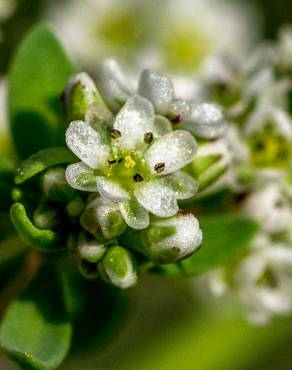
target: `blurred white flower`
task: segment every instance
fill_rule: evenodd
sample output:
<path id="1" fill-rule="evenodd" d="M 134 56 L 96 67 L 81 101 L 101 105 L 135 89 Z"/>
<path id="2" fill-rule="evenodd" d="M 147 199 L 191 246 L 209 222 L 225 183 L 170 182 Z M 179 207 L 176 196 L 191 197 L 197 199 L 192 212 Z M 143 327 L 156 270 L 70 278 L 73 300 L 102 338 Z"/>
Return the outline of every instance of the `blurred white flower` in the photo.
<path id="1" fill-rule="evenodd" d="M 280 31 L 279 38 L 279 42 L 277 51 L 278 55 L 278 62 L 281 68 L 291 70 L 292 66 L 292 26 L 290 25 L 285 25 Z"/>
<path id="2" fill-rule="evenodd" d="M 292 221 L 292 210 L 290 202 L 283 191 L 280 184 L 272 183 L 268 183 L 265 187 L 250 194 L 246 199 L 243 205 L 243 212 L 248 216 L 256 220 L 261 225 L 261 229 L 269 233 L 278 233 L 287 231 L 291 227 Z"/>
<path id="3" fill-rule="evenodd" d="M 47 16 L 55 25 L 60 36 L 76 56 L 86 65 L 93 65 L 99 60 L 111 56 L 128 61 L 135 65 L 169 71 L 175 73 L 194 72 L 207 55 L 225 51 L 240 57 L 247 52 L 257 37 L 259 20 L 255 8 L 238 2 L 211 0 L 126 0 L 122 1 L 114 0 L 74 0 L 67 2 L 62 2 L 57 6 L 51 4 L 47 10 Z"/>
<path id="4" fill-rule="evenodd" d="M 239 266 L 235 278 L 236 288 L 249 320 L 257 324 L 264 324 L 269 320 L 272 315 L 276 314 L 281 315 L 290 313 L 292 309 L 292 248 L 284 245 L 273 244 L 275 245 L 261 249 L 247 257 Z"/>

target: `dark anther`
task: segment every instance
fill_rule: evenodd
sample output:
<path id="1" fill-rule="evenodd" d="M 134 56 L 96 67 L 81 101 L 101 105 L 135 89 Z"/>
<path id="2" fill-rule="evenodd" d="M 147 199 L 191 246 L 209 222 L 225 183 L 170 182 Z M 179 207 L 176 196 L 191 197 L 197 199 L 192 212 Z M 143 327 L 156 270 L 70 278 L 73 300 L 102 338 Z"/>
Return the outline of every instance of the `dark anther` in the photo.
<path id="1" fill-rule="evenodd" d="M 121 132 L 119 130 L 113 129 L 112 129 L 110 134 L 113 139 L 117 139 L 117 138 L 121 137 Z"/>
<path id="2" fill-rule="evenodd" d="M 116 160 L 108 160 L 109 166 L 111 166 L 115 164 L 116 162 Z"/>
<path id="3" fill-rule="evenodd" d="M 121 159 L 118 159 L 118 163 L 121 163 L 123 160 L 123 158 L 119 158 Z"/>
<path id="4" fill-rule="evenodd" d="M 145 134 L 144 137 L 144 142 L 148 144 L 150 144 L 153 140 L 153 133 L 151 132 L 149 132 Z"/>
<path id="5" fill-rule="evenodd" d="M 177 124 L 181 122 L 181 115 L 177 115 L 170 121 L 174 124 Z"/>
<path id="6" fill-rule="evenodd" d="M 136 173 L 133 177 L 133 178 L 135 182 L 139 182 L 143 181 L 143 178 L 140 174 Z"/>
<path id="7" fill-rule="evenodd" d="M 164 171 L 165 167 L 165 163 L 157 163 L 154 167 L 155 171 L 158 173 L 160 173 Z"/>
<path id="8" fill-rule="evenodd" d="M 191 212 L 185 209 L 180 209 L 178 212 L 178 214 L 184 216 L 192 214 L 191 213 Z"/>

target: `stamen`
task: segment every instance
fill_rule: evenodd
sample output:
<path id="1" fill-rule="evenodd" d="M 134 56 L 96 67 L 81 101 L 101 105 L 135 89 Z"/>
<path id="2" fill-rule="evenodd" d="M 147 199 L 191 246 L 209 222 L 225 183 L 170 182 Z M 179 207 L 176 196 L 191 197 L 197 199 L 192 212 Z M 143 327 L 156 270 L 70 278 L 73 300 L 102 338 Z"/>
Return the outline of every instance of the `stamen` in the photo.
<path id="1" fill-rule="evenodd" d="M 110 134 L 113 139 L 117 139 L 121 137 L 121 132 L 119 130 L 113 129 L 112 129 Z"/>
<path id="2" fill-rule="evenodd" d="M 139 182 L 143 181 L 143 178 L 140 174 L 136 173 L 133 177 L 133 178 L 135 182 Z"/>
<path id="3" fill-rule="evenodd" d="M 110 167 L 116 163 L 116 160 L 108 160 L 109 165 Z"/>
<path id="4" fill-rule="evenodd" d="M 158 173 L 160 173 L 164 171 L 165 167 L 165 163 L 157 163 L 154 167 L 155 171 Z"/>
<path id="5" fill-rule="evenodd" d="M 153 140 L 153 133 L 151 132 L 149 132 L 145 134 L 144 137 L 144 141 L 146 144 L 150 144 Z"/>

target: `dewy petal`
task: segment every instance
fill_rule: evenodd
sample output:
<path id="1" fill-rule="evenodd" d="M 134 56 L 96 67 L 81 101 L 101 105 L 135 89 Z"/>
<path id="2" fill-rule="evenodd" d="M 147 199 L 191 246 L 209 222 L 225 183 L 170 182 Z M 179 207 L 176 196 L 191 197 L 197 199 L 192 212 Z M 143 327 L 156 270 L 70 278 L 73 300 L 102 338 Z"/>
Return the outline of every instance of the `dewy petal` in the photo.
<path id="1" fill-rule="evenodd" d="M 143 229 L 149 226 L 149 214 L 147 210 L 139 204 L 135 197 L 132 197 L 129 201 L 121 202 L 120 205 L 120 210 L 123 216 L 126 223 L 131 227 L 135 229 Z"/>
<path id="2" fill-rule="evenodd" d="M 131 149 L 135 148 L 137 144 L 142 143 L 144 139 L 144 135 L 149 132 L 153 132 L 154 120 L 154 112 L 152 104 L 147 100 L 139 95 L 135 95 L 129 99 L 117 115 L 116 119 L 114 123 L 114 129 L 120 131 L 121 136 L 118 140 L 120 145 L 126 148 Z"/>
<path id="3" fill-rule="evenodd" d="M 171 80 L 164 76 L 158 75 L 151 72 L 151 71 L 147 69 L 142 72 L 140 77 L 139 84 L 138 93 L 148 99 L 153 103 L 156 112 L 163 115 L 167 113 L 171 102 L 174 98 L 174 88 Z"/>
<path id="4" fill-rule="evenodd" d="M 199 105 L 194 107 L 193 107 L 191 112 L 190 117 L 186 122 L 184 122 L 182 127 L 193 133 L 193 134 L 206 139 L 212 139 L 220 137 L 224 133 L 226 129 L 226 123 L 223 115 L 222 110 L 218 105 L 209 103 L 203 103 Z"/>
<path id="5" fill-rule="evenodd" d="M 129 195 L 127 191 L 123 189 L 120 185 L 110 180 L 109 180 L 102 176 L 97 176 L 96 179 L 97 189 L 101 196 L 102 196 L 116 202 L 125 201 L 129 199 Z"/>
<path id="6" fill-rule="evenodd" d="M 81 121 L 73 121 L 69 126 L 66 132 L 66 141 L 67 145 L 72 152 L 85 163 L 89 166 L 93 168 L 100 168 L 106 165 L 109 155 L 110 150 L 109 146 L 102 142 L 102 138 L 88 123 Z"/>
<path id="7" fill-rule="evenodd" d="M 153 130 L 154 138 L 158 138 L 162 136 L 171 131 L 172 131 L 172 126 L 169 120 L 163 116 L 157 115 L 155 117 L 154 126 Z"/>
<path id="8" fill-rule="evenodd" d="M 78 190 L 85 191 L 95 192 L 97 191 L 96 180 L 96 175 L 94 174 L 94 170 L 82 162 L 78 162 L 80 163 L 76 163 L 69 165 L 66 169 L 65 176 L 67 181 L 71 187 Z"/>
<path id="9" fill-rule="evenodd" d="M 154 144 L 146 151 L 145 158 L 151 170 L 155 174 L 156 172 L 155 167 L 159 164 L 163 164 L 163 170 L 159 171 L 159 175 L 165 175 L 176 171 L 183 167 L 189 163 L 193 160 L 196 152 L 197 146 L 196 140 L 194 138 L 189 132 L 181 130 L 177 130 L 168 133 L 161 138 L 154 142 Z"/>
<path id="10" fill-rule="evenodd" d="M 153 181 L 154 182 L 149 182 L 142 185 L 135 190 L 134 193 L 139 203 L 146 209 L 153 214 L 160 217 L 169 217 L 175 215 L 178 211 L 178 207 L 175 194 L 171 189 L 162 185 L 157 182 Z"/>
<path id="11" fill-rule="evenodd" d="M 112 59 L 108 59 L 102 63 L 99 69 L 99 73 L 98 86 L 101 94 L 104 98 L 112 110 L 117 111 L 133 93 L 129 87 L 129 82 L 116 61 Z"/>
<path id="12" fill-rule="evenodd" d="M 195 195 L 198 189 L 198 182 L 195 180 L 189 175 L 183 172 L 179 171 L 165 176 L 160 176 L 159 181 L 161 184 L 170 188 L 175 192 L 176 198 L 181 200 L 190 198 Z"/>

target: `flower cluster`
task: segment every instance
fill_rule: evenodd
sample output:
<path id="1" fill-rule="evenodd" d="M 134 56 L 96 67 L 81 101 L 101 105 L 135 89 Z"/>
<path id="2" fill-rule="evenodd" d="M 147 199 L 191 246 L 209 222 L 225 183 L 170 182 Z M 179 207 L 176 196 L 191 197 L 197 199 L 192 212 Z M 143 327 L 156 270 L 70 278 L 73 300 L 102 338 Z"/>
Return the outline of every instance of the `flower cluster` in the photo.
<path id="1" fill-rule="evenodd" d="M 274 45 L 260 46 L 248 61 L 239 66 L 220 58 L 210 60 L 203 84 L 208 87 L 209 94 L 216 100 L 225 106 L 226 114 L 229 118 L 230 124 L 225 136 L 225 147 L 228 153 L 230 165 L 223 184 L 240 197 L 239 212 L 256 221 L 259 227 L 258 235 L 251 245 L 250 253 L 232 267 L 218 271 L 211 276 L 211 287 L 216 294 L 229 288 L 237 293 L 246 310 L 249 319 L 257 323 L 266 323 L 273 314 L 285 314 L 292 311 L 292 297 L 290 289 L 292 281 L 289 271 L 291 267 L 292 243 L 290 227 L 292 219 L 291 192 L 291 162 L 292 122 L 290 102 L 291 86 L 290 74 L 292 66 L 291 58 L 292 30 L 287 28 L 281 32 L 279 41 Z M 210 65 L 216 66 L 217 73 L 209 73 Z"/>
<path id="2" fill-rule="evenodd" d="M 201 246 L 203 236 L 197 218 L 187 209 L 181 209 L 181 201 L 185 202 L 215 183 L 226 170 L 228 166 L 219 138 L 224 134 L 227 125 L 224 119 L 222 110 L 216 103 L 197 103 L 176 98 L 172 82 L 166 77 L 144 69 L 139 79 L 137 91 L 130 88 L 126 76 L 115 61 L 107 60 L 99 68 L 98 85 L 84 72 L 71 78 L 63 95 L 68 117 L 70 122 L 66 131 L 66 143 L 68 148 L 52 148 L 39 152 L 23 162 L 17 173 L 16 180 L 18 186 L 13 193 L 14 204 L 11 209 L 11 218 L 18 232 L 28 244 L 37 246 L 43 250 L 65 250 L 76 257 L 80 271 L 87 278 L 100 278 L 122 289 L 135 285 L 141 267 L 148 263 L 149 268 L 162 264 L 174 263 L 191 255 Z M 25 187 L 30 184 L 37 190 L 32 202 L 27 199 Z"/>

